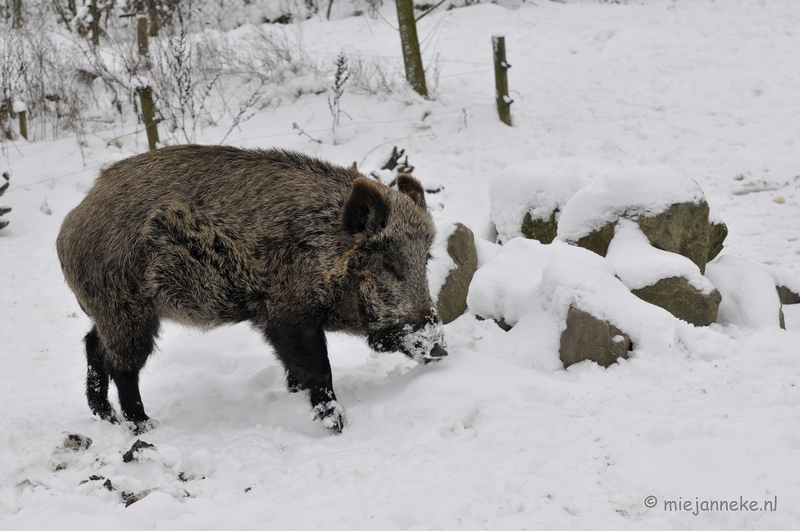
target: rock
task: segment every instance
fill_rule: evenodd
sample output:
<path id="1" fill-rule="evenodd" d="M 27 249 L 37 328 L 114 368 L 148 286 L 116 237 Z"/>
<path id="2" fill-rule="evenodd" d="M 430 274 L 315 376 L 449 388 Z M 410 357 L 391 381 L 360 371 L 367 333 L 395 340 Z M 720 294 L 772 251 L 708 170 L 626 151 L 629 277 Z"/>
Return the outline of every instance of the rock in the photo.
<path id="1" fill-rule="evenodd" d="M 636 220 L 642 230 L 654 247 L 667 251 L 683 255 L 691 260 L 704 272 L 710 251 L 709 245 L 711 228 L 708 217 L 709 209 L 707 202 L 701 201 L 697 203 L 680 203 L 671 205 L 666 211 L 651 217 L 641 217 Z"/>
<path id="2" fill-rule="evenodd" d="M 777 290 L 781 304 L 796 304 L 800 303 L 800 295 L 796 293 L 786 286 L 778 285 Z"/>
<path id="3" fill-rule="evenodd" d="M 587 249 L 601 256 L 606 256 L 610 243 L 615 234 L 616 220 L 615 222 L 606 224 L 602 228 L 592 232 L 575 242 L 577 246 Z"/>
<path id="4" fill-rule="evenodd" d="M 447 252 L 456 264 L 455 268 L 450 271 L 438 295 L 437 306 L 440 317 L 445 324 L 453 321 L 465 312 L 467 308 L 467 296 L 470 283 L 477 269 L 477 253 L 475 245 L 473 232 L 461 223 L 456 223 L 456 229 L 447 239 Z"/>
<path id="5" fill-rule="evenodd" d="M 597 318 L 589 313 L 570 306 L 566 321 L 566 329 L 562 332 L 560 340 L 560 356 L 565 368 L 573 364 L 586 360 L 592 360 L 605 368 L 616 362 L 618 358 L 627 358 L 628 352 L 631 348 L 631 342 L 629 336 L 607 322 Z"/>
<path id="6" fill-rule="evenodd" d="M 544 244 L 550 244 L 555 238 L 557 234 L 557 228 L 556 215 L 558 211 L 557 209 L 550 215 L 549 219 L 533 219 L 530 212 L 526 213 L 521 226 L 521 232 L 524 237 L 537 240 Z"/>
<path id="7" fill-rule="evenodd" d="M 715 223 L 711 222 L 709 229 L 709 242 L 707 262 L 709 262 L 719 255 L 723 248 L 724 241 L 728 234 L 728 229 L 726 223 Z"/>
<path id="8" fill-rule="evenodd" d="M 707 326 L 716 320 L 721 299 L 719 291 L 715 289 L 710 294 L 705 294 L 691 285 L 685 277 L 671 277 L 660 280 L 653 285 L 631 291 L 634 295 L 647 302 L 663 308 L 676 317 L 697 326 Z"/>
<path id="9" fill-rule="evenodd" d="M 679 254 L 688 258 L 697 265 L 702 273 L 710 255 L 716 256 L 710 247 L 712 227 L 708 220 L 709 206 L 704 200 L 698 203 L 681 203 L 673 204 L 665 211 L 653 216 L 633 216 L 629 218 L 637 223 L 652 245 L 658 249 Z M 592 251 L 602 256 L 606 255 L 609 245 L 615 234 L 616 219 L 576 241 L 577 245 Z M 715 246 L 714 251 L 718 254 L 722 247 L 722 241 L 727 233 L 727 227 L 723 224 L 714 226 Z M 627 218 L 627 214 L 622 213 L 619 218 Z"/>
<path id="10" fill-rule="evenodd" d="M 767 326 L 781 326 L 781 302 L 774 278 L 769 269 L 760 264 L 754 263 L 723 253 L 707 266 L 706 275 L 720 293 L 722 297 L 716 322 L 722 325 L 734 325 L 740 328 L 757 329 Z"/>
<path id="11" fill-rule="evenodd" d="M 154 489 L 148 489 L 135 494 L 130 495 L 126 497 L 124 497 L 125 501 L 125 507 L 128 507 L 133 504 L 143 499 L 148 495 L 157 490 L 158 489 L 152 488 Z"/>
<path id="12" fill-rule="evenodd" d="M 128 463 L 137 460 L 141 460 L 149 451 L 156 452 L 156 446 L 138 439 L 137 440 L 128 451 L 123 454 L 123 462 Z"/>
<path id="13" fill-rule="evenodd" d="M 77 434 L 69 434 L 65 439 L 62 444 L 62 448 L 74 451 L 85 450 L 89 448 L 92 445 L 93 441 L 91 438 L 81 435 Z"/>

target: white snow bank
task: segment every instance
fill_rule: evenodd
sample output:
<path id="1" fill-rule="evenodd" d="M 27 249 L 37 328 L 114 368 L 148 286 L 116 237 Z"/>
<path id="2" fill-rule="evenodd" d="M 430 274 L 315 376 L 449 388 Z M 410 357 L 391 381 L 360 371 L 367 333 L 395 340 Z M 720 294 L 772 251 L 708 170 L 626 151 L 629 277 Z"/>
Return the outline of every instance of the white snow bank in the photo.
<path id="1" fill-rule="evenodd" d="M 555 258 L 587 263 L 592 267 L 603 271 L 613 277 L 615 271 L 609 262 L 593 252 L 561 242 L 546 245 L 534 240 L 522 238 L 514 238 L 501 248 L 495 258 L 478 269 L 470 285 L 467 301 L 470 312 L 485 318 L 502 319 L 509 325 L 515 325 L 522 316 L 534 310 L 537 305 L 541 305 L 541 295 L 539 289 L 543 271 Z"/>
<path id="2" fill-rule="evenodd" d="M 675 169 L 665 166 L 636 165 L 620 169 L 593 180 L 574 194 L 564 207 L 558 223 L 558 239 L 564 241 L 576 241 L 620 217 L 623 213 L 629 216 L 645 215 L 652 216 L 664 211 L 672 204 L 689 202 L 697 203 L 705 199 L 703 191 L 696 182 Z"/>
<path id="3" fill-rule="evenodd" d="M 622 283 L 631 291 L 653 285 L 660 280 L 673 277 L 685 277 L 693 287 L 705 294 L 711 293 L 715 286 L 701 274 L 697 265 L 684 256 L 655 248 L 651 244 L 636 222 L 630 220 L 620 219 L 616 227 L 615 235 L 610 244 L 605 258 L 614 266 Z"/>
<path id="4" fill-rule="evenodd" d="M 773 277 L 760 265 L 729 255 L 721 255 L 706 266 L 706 275 L 722 295 L 717 322 L 723 325 L 731 324 L 741 328 L 755 329 L 767 326 L 778 326 L 781 306 Z"/>
<path id="5" fill-rule="evenodd" d="M 556 209 L 561 210 L 573 194 L 593 179 L 610 171 L 619 166 L 601 159 L 578 157 L 565 157 L 526 161 L 510 166 L 495 177 L 490 186 L 491 215 L 498 232 L 498 241 L 505 242 L 522 235 L 520 229 L 526 213 L 530 213 L 533 219 L 548 219 Z"/>

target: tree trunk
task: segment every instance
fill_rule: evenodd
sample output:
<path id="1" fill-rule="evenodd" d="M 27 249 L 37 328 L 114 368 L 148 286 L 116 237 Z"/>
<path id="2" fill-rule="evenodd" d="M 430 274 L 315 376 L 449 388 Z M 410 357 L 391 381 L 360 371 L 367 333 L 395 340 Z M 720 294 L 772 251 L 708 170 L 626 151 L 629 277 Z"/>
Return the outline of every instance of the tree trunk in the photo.
<path id="1" fill-rule="evenodd" d="M 18 29 L 22 27 L 22 0 L 13 0 L 12 29 Z"/>
<path id="2" fill-rule="evenodd" d="M 426 84 L 424 71 L 416 28 L 416 23 L 414 13 L 413 0 L 396 0 L 399 28 L 406 74 L 406 78 L 416 92 L 427 98 L 428 94 Z"/>

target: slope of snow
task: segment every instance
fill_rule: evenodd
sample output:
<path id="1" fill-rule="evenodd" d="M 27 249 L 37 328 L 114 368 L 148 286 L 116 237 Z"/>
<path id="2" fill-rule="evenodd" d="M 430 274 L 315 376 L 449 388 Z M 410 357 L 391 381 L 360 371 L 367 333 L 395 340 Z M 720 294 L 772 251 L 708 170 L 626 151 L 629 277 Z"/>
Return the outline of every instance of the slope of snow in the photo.
<path id="1" fill-rule="evenodd" d="M 89 134 L 82 149 L 73 138 L 6 145 L 0 168 L 11 172 L 11 186 L 2 199 L 14 208 L 0 234 L 0 361 L 0 530 L 369 529 L 404 530 L 511 529 L 672 529 L 786 530 L 800 527 L 800 310 L 785 306 L 788 332 L 775 326 L 695 328 L 623 297 L 604 302 L 609 316 L 643 324 L 631 334 L 637 346 L 631 358 L 605 369 L 583 362 L 564 370 L 558 359 L 558 314 L 579 290 L 621 285 L 611 274 L 588 270 L 575 261 L 551 262 L 543 271 L 542 290 L 549 298 L 521 313 L 511 332 L 466 314 L 445 327 L 451 355 L 439 363 L 420 367 L 400 354 L 374 355 L 360 338 L 331 335 L 329 345 L 335 387 L 347 421 L 343 434 L 334 436 L 311 418 L 305 396 L 287 393 L 280 365 L 257 334 L 244 325 L 203 332 L 167 325 L 142 377 L 142 400 L 159 427 L 139 437 L 157 447 L 140 462 L 124 463 L 122 456 L 137 439 L 126 428 L 93 419 L 85 402 L 82 339 L 90 325 L 63 281 L 53 245 L 62 219 L 86 194 L 100 167 L 147 149 L 144 134 L 131 121 Z M 544 158 L 593 157 L 615 165 L 667 165 L 697 181 L 730 229 L 724 253 L 800 276 L 799 180 L 800 172 L 800 14 L 795 1 L 648 0 L 639 4 L 537 2 L 513 9 L 489 4 L 432 13 L 419 22 L 426 65 L 438 65 L 437 101 L 425 101 L 410 93 L 376 97 L 346 91 L 340 104 L 347 113 L 334 133 L 326 94 L 308 95 L 264 109 L 226 138 L 231 145 L 297 149 L 367 171 L 380 168 L 379 152 L 387 158 L 394 144 L 406 149 L 415 174 L 431 190 L 426 200 L 436 214 L 469 225 L 479 238 L 494 242 L 489 195 L 492 178 L 513 164 Z M 393 68 L 401 64 L 393 5 L 385 4 L 379 18 L 310 19 L 299 27 L 306 52 L 323 61 L 345 48 Z M 514 127 L 506 127 L 495 116 L 490 36 L 506 36 Z M 756 501 L 759 510 L 701 510 L 704 501 Z M 70 432 L 90 437 L 94 443 L 84 451 L 58 450 Z M 199 142 L 218 143 L 228 128 L 223 124 L 197 131 Z M 152 490 L 150 494 L 126 508 L 120 493 Z M 495 246 L 479 244 L 481 264 L 490 264 Z M 297 133 L 294 122 L 321 144 Z"/>

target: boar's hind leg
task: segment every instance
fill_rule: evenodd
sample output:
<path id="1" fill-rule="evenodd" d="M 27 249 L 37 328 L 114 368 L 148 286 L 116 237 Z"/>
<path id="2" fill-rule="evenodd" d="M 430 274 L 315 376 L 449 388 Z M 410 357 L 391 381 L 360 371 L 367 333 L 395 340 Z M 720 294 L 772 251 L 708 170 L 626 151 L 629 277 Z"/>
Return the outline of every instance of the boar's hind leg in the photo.
<path id="1" fill-rule="evenodd" d="M 157 322 L 133 322 L 127 319 L 118 317 L 110 333 L 106 334 L 103 329 L 92 331 L 102 339 L 102 348 L 95 349 L 95 359 L 90 359 L 90 368 L 87 380 L 87 394 L 91 409 L 102 418 L 109 419 L 103 414 L 112 410 L 107 398 L 108 382 L 109 376 L 117 388 L 120 405 L 125 420 L 133 425 L 131 430 L 137 435 L 151 428 L 152 424 L 144 410 L 139 389 L 139 373 L 154 348 L 154 341 L 158 328 Z M 102 365 L 104 372 L 99 372 L 102 363 L 98 359 L 101 352 L 104 359 Z M 88 346 L 89 344 L 87 335 L 87 357 L 90 357 Z M 99 411 L 94 407 L 99 404 Z"/>
<path id="2" fill-rule="evenodd" d="M 109 377 L 104 346 L 97 333 L 97 328 L 93 326 L 91 330 L 85 337 L 87 362 L 86 394 L 91 411 L 102 419 L 113 423 L 117 422 L 113 409 L 108 400 Z"/>
<path id="3" fill-rule="evenodd" d="M 287 384 L 290 391 L 294 392 L 304 389 L 309 390 L 309 397 L 315 418 L 321 419 L 324 426 L 339 433 L 343 427 L 343 419 L 342 410 L 336 399 L 332 385 L 332 377 L 324 333 L 321 328 L 296 326 L 270 327 L 266 330 L 266 337 L 273 346 L 287 373 Z"/>

